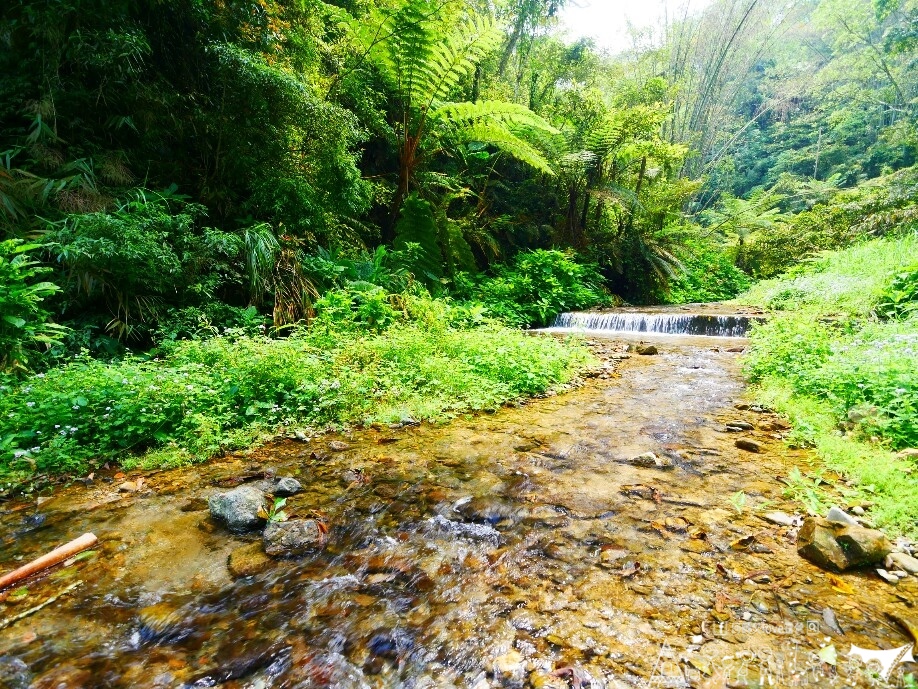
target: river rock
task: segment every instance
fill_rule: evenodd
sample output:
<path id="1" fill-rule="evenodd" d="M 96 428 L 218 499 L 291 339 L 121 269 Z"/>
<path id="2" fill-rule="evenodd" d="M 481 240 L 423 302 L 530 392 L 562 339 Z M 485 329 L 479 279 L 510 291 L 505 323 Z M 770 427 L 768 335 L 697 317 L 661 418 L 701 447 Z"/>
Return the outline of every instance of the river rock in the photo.
<path id="1" fill-rule="evenodd" d="M 899 582 L 899 577 L 881 568 L 877 568 L 876 572 L 879 577 L 888 583 L 894 585 Z"/>
<path id="2" fill-rule="evenodd" d="M 739 439 L 735 441 L 734 445 L 738 448 L 742 450 L 754 453 L 761 453 L 761 446 L 756 442 L 752 440 L 746 439 Z"/>
<path id="3" fill-rule="evenodd" d="M 2 656 L 0 659 L 0 686 L 7 687 L 10 689 L 27 689 L 32 683 L 32 675 L 27 664 L 19 658 Z"/>
<path id="4" fill-rule="evenodd" d="M 349 445 L 343 441 L 333 440 L 328 443 L 328 447 L 330 451 L 337 452 L 341 452 L 345 451 L 349 449 Z"/>
<path id="5" fill-rule="evenodd" d="M 524 672 L 524 660 L 522 654 L 515 650 L 511 650 L 506 653 L 494 659 L 494 675 L 505 680 L 521 679 Z"/>
<path id="6" fill-rule="evenodd" d="M 321 547 L 324 543 L 324 531 L 315 520 L 299 519 L 281 522 L 269 522 L 264 532 L 264 547 L 265 553 L 271 556 L 290 556 L 301 555 Z"/>
<path id="7" fill-rule="evenodd" d="M 827 520 L 834 523 L 843 524 L 853 526 L 857 526 L 858 522 L 851 516 L 837 506 L 833 506 L 829 510 L 826 516 Z"/>
<path id="8" fill-rule="evenodd" d="M 484 523 L 493 526 L 515 523 L 525 515 L 517 508 L 490 497 L 481 497 L 457 503 L 453 509 L 463 517 L 464 521 L 476 523 Z"/>
<path id="9" fill-rule="evenodd" d="M 302 491 L 302 485 L 298 480 L 292 477 L 282 477 L 277 479 L 273 491 L 274 495 L 279 496 L 291 496 Z"/>
<path id="10" fill-rule="evenodd" d="M 230 573 L 234 578 L 238 578 L 255 575 L 263 571 L 267 568 L 271 561 L 265 552 L 261 542 L 254 542 L 242 546 L 234 550 L 229 556 L 227 565 Z"/>
<path id="11" fill-rule="evenodd" d="M 629 459 L 629 462 L 634 465 L 643 468 L 670 469 L 674 468 L 673 462 L 669 459 L 665 457 L 661 457 L 652 452 L 647 452 Z"/>
<path id="12" fill-rule="evenodd" d="M 142 608 L 138 613 L 139 627 L 139 637 L 143 642 L 152 643 L 168 643 L 182 640 L 192 632 L 193 627 L 186 623 L 184 612 L 178 603 L 171 601 L 164 601 L 159 603 Z"/>
<path id="13" fill-rule="evenodd" d="M 230 491 L 213 495 L 208 500 L 208 505 L 212 516 L 226 523 L 227 527 L 232 530 L 241 530 L 250 529 L 258 526 L 264 521 L 258 514 L 266 502 L 266 496 L 263 491 L 253 486 L 242 486 Z"/>
<path id="14" fill-rule="evenodd" d="M 658 349 L 655 345 L 650 345 L 638 344 L 635 349 L 637 354 L 646 356 L 651 355 L 655 355 L 659 354 Z"/>
<path id="15" fill-rule="evenodd" d="M 909 574 L 918 575 L 918 558 L 913 557 L 905 553 L 899 552 L 893 552 L 886 556 L 885 565 L 890 569 L 899 569 L 903 570 Z"/>
<path id="16" fill-rule="evenodd" d="M 797 538 L 798 554 L 822 568 L 838 572 L 857 567 L 881 562 L 893 547 L 882 532 L 857 525 L 849 525 L 811 517 L 804 521 Z"/>

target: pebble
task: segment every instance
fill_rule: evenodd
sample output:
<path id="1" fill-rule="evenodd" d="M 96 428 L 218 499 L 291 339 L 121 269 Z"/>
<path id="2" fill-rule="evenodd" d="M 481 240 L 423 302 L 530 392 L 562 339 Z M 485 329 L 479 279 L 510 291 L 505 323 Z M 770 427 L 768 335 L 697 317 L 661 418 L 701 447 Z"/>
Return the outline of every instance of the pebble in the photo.
<path id="1" fill-rule="evenodd" d="M 884 569 L 878 568 L 876 571 L 878 575 L 882 579 L 888 583 L 894 585 L 899 582 L 899 578 L 893 574 Z"/>
<path id="2" fill-rule="evenodd" d="M 829 522 L 851 525 L 856 525 L 859 523 L 853 518 L 837 506 L 832 506 L 827 513 L 826 518 Z"/>
<path id="3" fill-rule="evenodd" d="M 342 452 L 348 450 L 350 446 L 346 443 L 341 441 L 333 440 L 328 443 L 328 447 L 330 451 L 337 452 Z"/>
<path id="4" fill-rule="evenodd" d="M 770 522 L 778 525 L 791 527 L 797 524 L 797 518 L 780 511 L 772 511 L 762 515 L 762 518 Z"/>

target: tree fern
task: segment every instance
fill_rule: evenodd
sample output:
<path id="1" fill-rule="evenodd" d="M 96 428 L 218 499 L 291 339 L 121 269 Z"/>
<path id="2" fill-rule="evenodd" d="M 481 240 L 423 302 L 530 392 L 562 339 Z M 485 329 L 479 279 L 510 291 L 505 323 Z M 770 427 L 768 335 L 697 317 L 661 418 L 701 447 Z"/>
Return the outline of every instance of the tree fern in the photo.
<path id="1" fill-rule="evenodd" d="M 431 205 L 416 194 L 412 194 L 406 198 L 401 210 L 401 216 L 395 228 L 395 248 L 408 254 L 408 264 L 417 279 L 431 287 L 438 282 L 442 274 L 442 258 L 437 225 Z"/>
<path id="2" fill-rule="evenodd" d="M 528 134 L 556 135 L 557 131 L 527 108 L 511 103 L 479 102 L 450 102 L 462 81 L 473 73 L 481 59 L 498 48 L 504 34 L 493 16 L 476 12 L 469 8 L 455 10 L 429 0 L 401 0 L 392 11 L 374 9 L 366 19 L 352 23 L 352 33 L 365 56 L 372 61 L 395 94 L 400 107 L 393 125 L 399 154 L 398 184 L 392 206 L 392 217 L 402 209 L 403 202 L 416 184 L 417 175 L 427 157 L 439 149 L 438 144 L 479 142 L 493 145 L 539 170 L 548 173 L 552 171 L 546 157 L 526 138 Z"/>

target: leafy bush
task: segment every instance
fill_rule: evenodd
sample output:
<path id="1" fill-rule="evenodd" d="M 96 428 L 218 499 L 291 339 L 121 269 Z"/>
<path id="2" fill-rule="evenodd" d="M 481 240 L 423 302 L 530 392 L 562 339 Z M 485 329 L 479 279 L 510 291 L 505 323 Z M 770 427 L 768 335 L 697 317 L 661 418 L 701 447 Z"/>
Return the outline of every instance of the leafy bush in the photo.
<path id="1" fill-rule="evenodd" d="M 400 313 L 389 305 L 390 315 L 410 314 L 384 330 L 359 311 L 367 304 L 381 305 L 373 291 L 368 301 L 356 305 L 352 297 L 335 292 L 323 309 L 345 308 L 352 320 L 331 318 L 286 339 L 272 340 L 262 337 L 223 337 L 166 344 L 161 361 L 131 357 L 113 364 L 84 357 L 18 384 L 0 386 L 0 476 L 10 480 L 34 472 L 79 472 L 104 461 L 157 464 L 204 459 L 225 448 L 243 445 L 259 432 L 285 426 L 321 426 L 370 421 L 394 422 L 408 416 L 418 419 L 443 419 L 463 410 L 489 408 L 520 396 L 535 394 L 572 377 L 588 357 L 580 347 L 545 338 L 535 338 L 494 325 L 457 329 L 447 323 L 454 309 L 462 319 L 469 311 L 422 297 L 404 296 Z M 424 320 L 439 312 L 430 328 Z"/>
<path id="2" fill-rule="evenodd" d="M 463 277 L 458 281 L 460 292 L 483 303 L 491 315 L 510 325 L 519 327 L 548 325 L 561 312 L 592 307 L 606 303 L 609 298 L 601 286 L 603 281 L 595 266 L 578 263 L 571 251 L 545 250 L 518 253 L 510 265 L 499 267 L 495 277 L 481 279 L 477 284 Z"/>
<path id="3" fill-rule="evenodd" d="M 910 266 L 905 270 L 894 275 L 888 286 L 881 295 L 875 311 L 879 317 L 887 319 L 901 319 L 918 312 L 918 262 Z"/>
<path id="4" fill-rule="evenodd" d="M 716 301 L 729 299 L 749 288 L 751 282 L 749 276 L 735 266 L 728 256 L 723 252 L 711 247 L 696 246 L 690 248 L 691 254 L 681 259 L 683 270 L 677 273 L 669 282 L 669 289 L 665 299 L 666 303 L 679 304 Z"/>
<path id="5" fill-rule="evenodd" d="M 41 303 L 58 290 L 57 286 L 49 282 L 36 280 L 41 276 L 48 273 L 51 269 L 39 267 L 38 262 L 29 257 L 27 251 L 38 249 L 38 245 L 25 244 L 19 240 L 0 241 L 0 371 L 25 371 L 29 366 L 29 360 L 37 345 L 56 343 L 65 332 L 64 328 L 48 321 L 50 314 Z"/>
<path id="6" fill-rule="evenodd" d="M 772 277 L 789 268 L 795 263 L 824 251 L 840 249 L 857 241 L 871 238 L 904 236 L 914 231 L 918 226 L 918 167 L 911 167 L 886 176 L 877 178 L 834 194 L 831 198 L 793 216 L 789 222 L 777 224 L 766 232 L 760 234 L 745 249 L 746 262 L 752 273 L 759 277 Z"/>

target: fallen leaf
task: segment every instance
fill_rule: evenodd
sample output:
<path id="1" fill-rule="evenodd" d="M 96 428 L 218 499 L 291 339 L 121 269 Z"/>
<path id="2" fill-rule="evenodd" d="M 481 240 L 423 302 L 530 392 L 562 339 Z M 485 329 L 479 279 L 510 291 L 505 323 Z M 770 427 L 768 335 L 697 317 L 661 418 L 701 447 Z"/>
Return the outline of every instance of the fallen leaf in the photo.
<path id="1" fill-rule="evenodd" d="M 840 593 L 848 595 L 854 594 L 855 590 L 847 583 L 838 577 L 830 574 L 827 578 L 832 589 Z"/>
<path id="2" fill-rule="evenodd" d="M 820 660 L 824 663 L 834 666 L 837 664 L 837 652 L 834 646 L 831 644 L 820 649 L 817 654 Z"/>
<path id="3" fill-rule="evenodd" d="M 705 675 L 712 675 L 712 666 L 710 661 L 703 656 L 693 654 L 688 658 L 688 662 L 695 668 Z"/>

